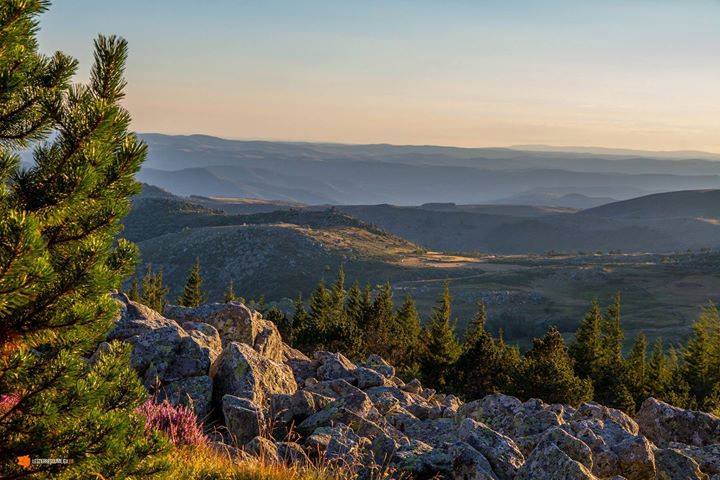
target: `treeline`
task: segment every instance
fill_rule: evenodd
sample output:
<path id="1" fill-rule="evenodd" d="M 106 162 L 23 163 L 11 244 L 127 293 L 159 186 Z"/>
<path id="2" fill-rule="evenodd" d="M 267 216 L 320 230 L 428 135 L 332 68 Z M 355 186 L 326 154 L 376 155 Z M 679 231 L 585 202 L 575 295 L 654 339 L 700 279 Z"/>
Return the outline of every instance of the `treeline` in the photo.
<path id="1" fill-rule="evenodd" d="M 285 340 L 306 353 L 322 350 L 339 351 L 357 360 L 371 353 L 379 354 L 398 369 L 398 375 L 406 379 L 418 376 L 426 385 L 470 399 L 500 392 L 523 398 L 540 398 L 547 402 L 576 404 L 591 400 L 633 413 L 649 395 L 683 408 L 695 408 L 706 411 L 720 411 L 720 316 L 714 304 L 704 308 L 687 343 L 666 348 L 662 339 L 657 339 L 651 347 L 643 333 L 637 335 L 627 356 L 622 352 L 625 335 L 622 327 L 621 300 L 619 295 L 604 309 L 594 300 L 568 344 L 558 329 L 552 326 L 524 352 L 504 340 L 502 330 L 494 335 L 487 327 L 487 309 L 481 301 L 462 338 L 457 337 L 450 293 L 447 283 L 423 326 L 413 298 L 407 294 L 397 305 L 389 283 L 375 288 L 355 283 L 347 289 L 344 272 L 340 270 L 334 282 L 328 285 L 321 281 L 306 301 L 297 297 L 292 316 L 275 307 L 267 307 L 262 299 L 248 302 L 276 324 Z M 161 274 L 149 270 L 142 282 L 143 292 L 135 292 L 136 297 L 154 307 L 164 305 L 166 289 L 162 286 Z M 197 261 L 189 273 L 180 304 L 194 306 L 202 302 L 200 267 Z M 237 300 L 232 282 L 225 295 L 225 301 Z"/>

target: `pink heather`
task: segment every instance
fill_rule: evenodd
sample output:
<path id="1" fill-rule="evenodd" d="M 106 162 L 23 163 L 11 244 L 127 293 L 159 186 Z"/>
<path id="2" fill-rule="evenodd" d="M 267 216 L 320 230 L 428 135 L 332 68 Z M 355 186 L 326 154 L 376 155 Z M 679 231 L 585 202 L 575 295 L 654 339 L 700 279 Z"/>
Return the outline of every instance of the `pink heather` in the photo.
<path id="1" fill-rule="evenodd" d="M 204 434 L 195 414 L 191 409 L 185 406 L 175 406 L 165 400 L 161 403 L 155 403 L 151 398 L 135 410 L 142 415 L 146 418 L 146 432 L 160 431 L 167 435 L 174 445 L 199 445 L 207 442 L 207 438 Z"/>

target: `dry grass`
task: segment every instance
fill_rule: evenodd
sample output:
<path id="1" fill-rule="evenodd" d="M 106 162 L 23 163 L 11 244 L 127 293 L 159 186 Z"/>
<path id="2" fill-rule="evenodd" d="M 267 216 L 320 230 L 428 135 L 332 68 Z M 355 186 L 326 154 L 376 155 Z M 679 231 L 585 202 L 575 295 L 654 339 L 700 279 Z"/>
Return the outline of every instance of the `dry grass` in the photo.
<path id="1" fill-rule="evenodd" d="M 307 467 L 287 466 L 259 458 L 242 459 L 233 457 L 206 445 L 186 446 L 176 447 L 171 455 L 172 468 L 166 474 L 167 479 L 219 480 L 332 480 L 349 477 L 323 466 L 311 466 Z"/>

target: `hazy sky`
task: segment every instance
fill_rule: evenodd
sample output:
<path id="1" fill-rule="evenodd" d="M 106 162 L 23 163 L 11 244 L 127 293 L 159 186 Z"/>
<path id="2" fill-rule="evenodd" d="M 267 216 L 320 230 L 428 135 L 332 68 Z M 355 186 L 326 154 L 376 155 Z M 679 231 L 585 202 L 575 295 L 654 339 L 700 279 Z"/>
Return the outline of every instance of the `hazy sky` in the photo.
<path id="1" fill-rule="evenodd" d="M 607 0 L 597 1 L 365 0 L 359 1 L 243 0 L 57 0 L 42 20 L 41 45 L 44 51 L 60 49 L 81 59 L 85 77 L 95 34 L 118 33 L 130 41 L 128 104 L 138 132 L 203 133 L 233 138 L 340 141 L 358 143 L 378 142 L 472 146 L 525 144 L 590 145 L 653 149 L 698 149 L 720 151 L 720 0 Z"/>

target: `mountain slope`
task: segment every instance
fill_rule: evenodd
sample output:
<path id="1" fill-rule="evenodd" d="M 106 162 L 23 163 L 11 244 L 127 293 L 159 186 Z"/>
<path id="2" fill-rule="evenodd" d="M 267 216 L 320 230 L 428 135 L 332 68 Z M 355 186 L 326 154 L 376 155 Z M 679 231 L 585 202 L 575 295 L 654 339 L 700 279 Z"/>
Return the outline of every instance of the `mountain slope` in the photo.
<path id="1" fill-rule="evenodd" d="M 526 152 L 508 149 L 471 149 L 425 146 L 361 145 L 233 141 L 204 136 L 169 136 L 150 134 L 143 136 L 149 146 L 148 160 L 139 174 L 140 179 L 181 195 L 224 196 L 255 198 L 315 204 L 321 203 L 348 204 L 389 203 L 401 205 L 417 205 L 429 202 L 451 202 L 469 204 L 486 203 L 536 189 L 556 190 L 572 186 L 570 193 L 599 197 L 628 198 L 632 195 L 686 189 L 720 188 L 720 162 L 701 160 L 663 160 L 652 158 L 557 152 Z"/>
<path id="2" fill-rule="evenodd" d="M 623 201 L 616 202 L 585 210 L 581 214 L 612 218 L 674 218 L 678 217 L 697 218 L 720 219 L 720 190 L 690 190 L 655 194 Z"/>

